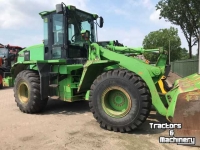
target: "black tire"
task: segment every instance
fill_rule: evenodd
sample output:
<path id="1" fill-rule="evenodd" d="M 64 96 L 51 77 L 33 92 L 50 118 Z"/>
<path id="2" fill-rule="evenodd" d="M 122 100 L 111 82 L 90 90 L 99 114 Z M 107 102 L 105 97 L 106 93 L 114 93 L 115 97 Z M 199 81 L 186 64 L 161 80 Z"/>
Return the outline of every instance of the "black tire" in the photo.
<path id="1" fill-rule="evenodd" d="M 0 70 L 0 89 L 4 88 L 3 87 L 3 72 L 4 71 Z"/>
<path id="2" fill-rule="evenodd" d="M 109 130 L 117 132 L 128 132 L 133 130 L 140 126 L 145 121 L 148 116 L 150 112 L 152 103 L 150 93 L 148 88 L 145 82 L 139 76 L 134 73 L 127 70 L 121 69 L 116 69 L 118 70 L 114 70 L 106 72 L 97 77 L 97 78 L 93 83 L 91 87 L 90 94 L 89 102 L 90 110 L 92 111 L 93 115 L 100 124 L 101 127 L 106 129 Z M 129 100 L 132 104 L 128 113 L 120 118 L 116 118 L 107 114 L 104 110 L 105 106 L 104 104 L 104 109 L 101 102 L 101 97 L 106 89 L 113 87 L 114 86 L 115 86 L 119 87 L 128 93 L 129 97 Z M 115 99 L 116 102 L 116 97 L 115 97 L 111 100 Z"/>
<path id="3" fill-rule="evenodd" d="M 48 99 L 41 100 L 40 91 L 40 80 L 38 72 L 31 70 L 24 70 L 18 74 L 15 80 L 14 87 L 14 95 L 17 105 L 22 112 L 31 114 L 34 113 L 38 113 L 42 111 L 45 107 L 47 103 Z M 26 95 L 29 94 L 28 96 Z M 27 94 L 26 92 L 27 90 Z"/>

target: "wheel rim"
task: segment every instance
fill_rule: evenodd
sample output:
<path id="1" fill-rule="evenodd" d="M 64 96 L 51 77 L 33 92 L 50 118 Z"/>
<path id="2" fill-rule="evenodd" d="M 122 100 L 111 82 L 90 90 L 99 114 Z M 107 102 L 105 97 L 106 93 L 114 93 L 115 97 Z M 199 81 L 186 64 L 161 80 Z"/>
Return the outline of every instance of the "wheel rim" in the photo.
<path id="1" fill-rule="evenodd" d="M 19 84 L 18 89 L 18 94 L 19 100 L 23 103 L 27 103 L 29 99 L 29 92 L 27 84 L 24 82 L 23 82 Z"/>
<path id="2" fill-rule="evenodd" d="M 131 100 L 129 95 L 125 90 L 120 87 L 116 86 L 112 86 L 114 87 L 107 88 L 103 93 L 101 99 L 101 103 L 104 111 L 110 116 L 116 118 L 121 118 L 127 115 L 131 108 Z"/>

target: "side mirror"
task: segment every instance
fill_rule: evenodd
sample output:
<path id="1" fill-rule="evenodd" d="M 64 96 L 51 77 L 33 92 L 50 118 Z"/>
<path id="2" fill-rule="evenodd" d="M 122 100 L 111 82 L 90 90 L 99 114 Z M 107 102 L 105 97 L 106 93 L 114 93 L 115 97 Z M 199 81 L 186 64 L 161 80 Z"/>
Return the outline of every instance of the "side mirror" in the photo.
<path id="1" fill-rule="evenodd" d="M 103 27 L 104 21 L 103 17 L 100 17 L 100 21 L 99 26 L 101 29 Z"/>
<path id="2" fill-rule="evenodd" d="M 61 4 L 56 4 L 56 13 L 59 14 L 63 14 L 64 10 L 63 12 L 63 5 Z"/>

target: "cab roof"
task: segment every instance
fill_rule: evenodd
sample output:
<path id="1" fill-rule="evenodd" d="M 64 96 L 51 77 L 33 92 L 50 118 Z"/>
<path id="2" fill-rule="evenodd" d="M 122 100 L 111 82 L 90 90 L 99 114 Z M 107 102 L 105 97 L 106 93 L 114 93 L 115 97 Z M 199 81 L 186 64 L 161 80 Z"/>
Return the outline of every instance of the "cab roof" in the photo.
<path id="1" fill-rule="evenodd" d="M 80 12 L 86 13 L 92 15 L 96 20 L 98 17 L 98 15 L 96 14 L 89 13 L 79 9 L 78 10 L 75 6 L 69 5 L 67 6 L 66 7 L 70 10 L 75 10 L 82 11 Z M 44 11 L 39 13 L 40 16 L 42 17 L 52 13 L 56 12 L 56 10 L 51 10 L 53 11 Z"/>

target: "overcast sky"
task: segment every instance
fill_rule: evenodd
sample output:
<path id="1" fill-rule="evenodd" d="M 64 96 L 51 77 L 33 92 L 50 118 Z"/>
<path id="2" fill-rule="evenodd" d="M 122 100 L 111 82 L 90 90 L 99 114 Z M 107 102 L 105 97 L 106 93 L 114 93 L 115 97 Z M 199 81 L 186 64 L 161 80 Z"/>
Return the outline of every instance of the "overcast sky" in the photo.
<path id="1" fill-rule="evenodd" d="M 80 9 L 103 16 L 104 20 L 104 27 L 98 30 L 99 40 L 117 40 L 125 45 L 135 47 L 141 47 L 143 39 L 149 32 L 158 30 L 162 28 L 168 28 L 173 25 L 163 20 L 159 20 L 159 12 L 155 10 L 155 6 L 159 0 L 100 0 L 58 0 L 0 0 L 0 43 L 5 44 L 20 45 L 18 46 L 26 47 L 35 44 L 41 43 L 43 39 L 43 22 L 40 16 L 39 17 L 39 12 L 44 11 L 54 10 L 57 3 L 63 2 L 67 5 L 73 5 Z M 178 28 L 180 37 L 182 42 L 182 47 L 188 49 L 188 45 L 182 32 L 178 26 L 173 26 Z M 196 53 L 196 46 L 193 51 Z"/>

